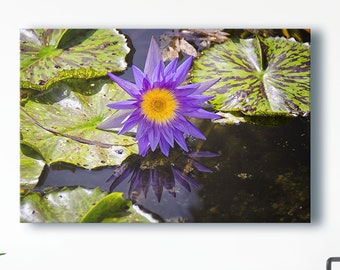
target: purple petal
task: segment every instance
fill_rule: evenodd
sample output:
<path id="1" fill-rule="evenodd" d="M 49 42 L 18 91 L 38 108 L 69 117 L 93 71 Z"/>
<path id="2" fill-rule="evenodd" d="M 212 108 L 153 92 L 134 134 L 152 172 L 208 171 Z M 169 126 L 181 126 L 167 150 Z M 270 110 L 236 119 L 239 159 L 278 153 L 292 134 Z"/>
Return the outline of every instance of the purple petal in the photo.
<path id="1" fill-rule="evenodd" d="M 181 109 L 181 114 L 185 116 L 188 114 L 186 113 L 190 113 L 195 111 L 201 108 L 200 106 L 196 105 L 189 105 L 191 106 L 183 107 Z"/>
<path id="2" fill-rule="evenodd" d="M 121 129 L 118 133 L 118 135 L 123 134 L 133 128 L 137 123 L 134 121 L 130 121 L 126 123 L 125 123 Z"/>
<path id="3" fill-rule="evenodd" d="M 173 131 L 170 127 L 166 126 L 162 129 L 162 134 L 167 143 L 172 147 L 174 147 L 174 138 Z"/>
<path id="4" fill-rule="evenodd" d="M 143 180 L 143 192 L 146 199 L 150 185 L 152 177 L 151 179 L 150 177 L 151 173 L 151 169 L 150 171 L 146 170 L 144 170 L 142 178 Z M 146 173 L 150 174 L 149 175 L 147 178 Z"/>
<path id="5" fill-rule="evenodd" d="M 158 200 L 158 202 L 160 202 L 163 190 L 163 185 L 160 177 L 158 176 L 157 171 L 158 170 L 153 170 L 152 182 L 151 184 L 155 194 Z"/>
<path id="6" fill-rule="evenodd" d="M 194 101 L 198 103 L 196 104 L 201 104 L 213 98 L 214 98 L 214 96 L 202 95 L 192 95 L 189 97 L 193 97 L 196 101 Z"/>
<path id="7" fill-rule="evenodd" d="M 96 127 L 99 129 L 104 129 L 117 128 L 122 126 L 122 121 L 129 115 L 133 112 L 133 110 L 130 110 L 126 111 L 118 111 L 112 116 L 108 118 L 101 123 Z"/>
<path id="8" fill-rule="evenodd" d="M 137 100 L 125 100 L 117 102 L 109 104 L 106 105 L 110 108 L 121 110 L 129 109 L 133 109 L 137 108 L 137 104 L 136 106 Z"/>
<path id="9" fill-rule="evenodd" d="M 163 64 L 164 65 L 161 53 L 159 46 L 154 38 L 155 37 L 152 37 L 150 43 L 147 55 L 144 69 L 144 73 L 148 76 L 149 79 L 152 78 L 152 75 L 157 66 L 161 61 Z"/>
<path id="10" fill-rule="evenodd" d="M 141 172 L 138 168 L 131 179 L 131 181 L 130 186 L 128 192 L 128 196 L 131 200 L 132 196 L 131 196 L 133 192 L 137 192 L 137 194 L 141 194 L 140 193 L 142 189 L 142 182 L 140 176 Z"/>
<path id="11" fill-rule="evenodd" d="M 198 85 L 188 84 L 190 85 L 181 86 L 176 88 L 175 90 L 176 96 L 187 96 L 192 94 L 196 92 L 198 87 L 200 86 Z"/>
<path id="12" fill-rule="evenodd" d="M 121 168 L 121 166 L 117 165 L 114 166 L 115 170 L 114 168 L 114 173 L 104 182 L 108 183 L 111 182 L 117 179 L 124 171 L 120 172 Z"/>
<path id="13" fill-rule="evenodd" d="M 129 120 L 131 121 L 133 119 L 139 121 L 140 121 L 140 118 L 144 117 L 141 114 L 141 108 L 138 108 L 134 110 L 127 118 L 122 121 L 122 124 L 126 123 L 128 119 Z"/>
<path id="14" fill-rule="evenodd" d="M 147 137 L 146 132 L 147 132 L 149 128 L 149 123 L 145 120 L 143 119 L 139 121 L 138 126 L 137 132 L 136 134 L 136 138 L 137 140 L 142 137 L 146 135 Z"/>
<path id="15" fill-rule="evenodd" d="M 167 187 L 165 187 L 165 184 L 164 186 L 167 190 L 171 196 L 172 195 L 175 199 L 176 197 L 176 190 L 174 189 L 175 185 L 175 181 L 172 176 L 170 179 L 167 179 Z"/>
<path id="16" fill-rule="evenodd" d="M 181 173 L 178 170 L 173 168 L 172 166 L 171 169 L 173 173 L 174 179 L 189 192 L 191 191 L 190 185 L 182 178 L 184 177 L 181 177 Z"/>
<path id="17" fill-rule="evenodd" d="M 217 79 L 216 79 L 200 83 L 198 84 L 200 85 L 196 91 L 195 94 L 200 94 L 202 93 L 211 87 L 215 84 L 221 79 L 219 78 Z"/>
<path id="18" fill-rule="evenodd" d="M 215 96 L 199 95 L 189 95 L 191 96 L 183 97 L 181 98 L 182 102 L 184 102 L 188 104 L 201 104 L 209 100 Z"/>
<path id="19" fill-rule="evenodd" d="M 176 72 L 176 67 L 178 62 L 178 58 L 174 58 L 165 68 L 164 71 L 164 75 L 165 77 L 170 76 L 172 77 Z"/>
<path id="20" fill-rule="evenodd" d="M 199 130 L 190 122 L 183 117 L 181 120 L 180 117 L 179 117 L 175 124 L 176 127 L 181 131 L 186 134 L 191 135 L 197 138 L 205 140 L 206 139 L 204 135 L 202 134 L 200 130 Z"/>
<path id="21" fill-rule="evenodd" d="M 174 172 L 175 172 L 177 176 L 181 178 L 188 183 L 193 185 L 198 188 L 200 186 L 197 181 L 187 176 L 187 175 L 180 171 L 176 169 L 171 167 L 173 171 Z"/>
<path id="22" fill-rule="evenodd" d="M 137 86 L 134 84 L 119 77 L 111 73 L 108 73 L 108 76 L 114 81 L 126 92 L 131 96 L 137 96 L 139 92 Z"/>
<path id="23" fill-rule="evenodd" d="M 159 142 L 160 138 L 160 133 L 159 129 L 151 127 L 149 130 L 148 135 L 148 137 L 150 144 L 152 152 L 153 150 L 154 152 Z"/>
<path id="24" fill-rule="evenodd" d="M 111 184 L 110 188 L 110 192 L 111 192 L 121 183 L 125 180 L 128 181 L 130 180 L 134 173 L 134 170 L 126 169 L 119 177 L 115 179 L 113 183 Z"/>
<path id="25" fill-rule="evenodd" d="M 185 140 L 182 133 L 177 130 L 175 130 L 174 133 L 174 137 L 179 146 L 185 151 L 188 152 L 188 148 L 186 144 Z"/>
<path id="26" fill-rule="evenodd" d="M 146 76 L 143 80 L 142 88 L 143 90 L 147 90 L 151 89 L 152 86 L 151 83 L 147 77 Z"/>
<path id="27" fill-rule="evenodd" d="M 168 142 L 162 137 L 160 139 L 159 145 L 162 153 L 167 157 L 168 157 L 170 149 L 170 146 Z"/>
<path id="28" fill-rule="evenodd" d="M 193 166 L 199 170 L 199 171 L 203 172 L 207 172 L 211 173 L 213 171 L 208 168 L 204 166 L 198 162 L 194 160 L 192 160 L 192 162 Z"/>
<path id="29" fill-rule="evenodd" d="M 176 72 L 176 67 L 178 62 L 178 58 L 174 58 L 165 68 L 164 73 L 164 79 L 163 83 L 165 88 L 172 89 L 176 87 L 175 83 L 174 82 L 174 76 Z"/>
<path id="30" fill-rule="evenodd" d="M 132 68 L 133 73 L 137 88 L 142 89 L 143 89 L 143 84 L 145 77 L 144 73 L 137 67 L 133 65 Z"/>
<path id="31" fill-rule="evenodd" d="M 159 87 L 161 82 L 163 81 L 164 75 L 164 63 L 161 61 L 156 67 L 154 71 L 153 72 L 151 81 L 153 82 L 153 88 Z"/>
<path id="32" fill-rule="evenodd" d="M 197 109 L 199 110 L 184 113 L 184 115 L 190 117 L 194 118 L 211 119 L 221 118 L 221 116 L 211 112 L 206 111 L 202 109 Z"/>
<path id="33" fill-rule="evenodd" d="M 147 152 L 150 147 L 150 146 L 147 136 L 143 136 L 145 137 L 141 137 L 138 141 L 139 154 L 144 157 L 145 156 Z"/>
<path id="34" fill-rule="evenodd" d="M 192 158 L 203 157 L 215 157 L 220 156 L 219 154 L 208 151 L 201 151 L 197 152 L 194 152 L 187 155 Z"/>
<path id="35" fill-rule="evenodd" d="M 185 79 L 190 68 L 193 60 L 193 57 L 191 56 L 181 64 L 177 69 L 176 73 L 174 77 L 175 84 L 176 86 L 182 83 L 183 80 Z"/>
<path id="36" fill-rule="evenodd" d="M 132 128 L 139 123 L 141 115 L 140 117 L 140 115 L 139 110 L 135 110 L 129 117 L 123 120 L 123 125 L 122 129 L 118 132 L 118 134 L 122 134 L 126 132 Z"/>

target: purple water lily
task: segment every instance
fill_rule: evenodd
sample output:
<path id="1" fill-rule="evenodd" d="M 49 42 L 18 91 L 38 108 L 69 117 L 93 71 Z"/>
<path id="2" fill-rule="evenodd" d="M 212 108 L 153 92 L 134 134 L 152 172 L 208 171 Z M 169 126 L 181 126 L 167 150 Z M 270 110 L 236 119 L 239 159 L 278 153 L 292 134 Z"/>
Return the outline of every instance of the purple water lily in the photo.
<path id="1" fill-rule="evenodd" d="M 201 83 L 182 85 L 181 84 L 185 79 L 193 61 L 193 57 L 189 57 L 177 68 L 178 58 L 173 59 L 166 67 L 163 61 L 160 49 L 154 38 L 152 38 L 150 44 L 143 73 L 137 66 L 132 66 L 135 82 L 134 84 L 108 72 L 108 76 L 133 98 L 106 105 L 110 108 L 127 111 L 117 113 L 112 117 L 106 120 L 97 127 L 104 129 L 121 127 L 118 134 L 122 134 L 128 131 L 132 128 L 137 125 L 137 129 L 136 138 L 138 142 L 139 154 L 145 156 L 150 148 L 153 152 L 159 146 L 161 151 L 165 156 L 169 155 L 170 147 L 174 147 L 175 141 L 183 150 L 188 151 L 184 135 L 189 135 L 205 140 L 205 136 L 185 117 L 209 119 L 219 118 L 220 116 L 202 109 L 201 104 L 214 97 L 201 94 L 215 84 L 218 80 L 213 80 Z"/>

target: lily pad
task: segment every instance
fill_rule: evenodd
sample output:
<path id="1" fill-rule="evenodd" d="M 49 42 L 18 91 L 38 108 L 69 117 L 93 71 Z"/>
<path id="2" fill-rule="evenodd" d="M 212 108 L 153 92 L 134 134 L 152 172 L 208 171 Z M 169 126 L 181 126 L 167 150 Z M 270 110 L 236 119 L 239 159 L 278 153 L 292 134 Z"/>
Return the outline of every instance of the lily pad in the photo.
<path id="1" fill-rule="evenodd" d="M 45 164 L 45 162 L 39 153 L 38 153 L 28 146 L 23 144 L 22 146 L 21 144 L 20 159 L 20 186 L 21 190 L 29 190 L 33 189 L 36 184 L 38 183 L 39 177 L 40 176 Z"/>
<path id="2" fill-rule="evenodd" d="M 86 223 L 111 223 L 134 222 L 150 222 L 146 218 L 137 213 L 132 206 L 132 202 L 124 199 L 121 192 L 115 192 L 107 195 L 103 198 L 87 212 L 85 216 L 81 220 L 81 222 Z"/>
<path id="3" fill-rule="evenodd" d="M 212 104 L 215 109 L 225 112 L 239 111 L 247 115 L 284 115 L 288 116 L 305 115 L 310 112 L 310 46 L 291 39 L 277 37 L 263 38 L 259 38 L 249 39 L 229 40 L 221 44 L 216 44 L 212 47 L 203 51 L 203 55 L 193 63 L 191 74 L 193 83 L 214 79 L 221 78 L 219 82 L 205 93 L 215 95 Z"/>
<path id="4" fill-rule="evenodd" d="M 20 32 L 20 72 L 21 88 L 28 88 L 38 90 L 46 90 L 54 83 L 67 78 L 90 78 L 104 76 L 109 72 L 115 72 L 124 70 L 127 66 L 125 59 L 130 50 L 127 45 L 126 38 L 115 30 L 103 29 L 96 30 L 92 29 L 22 29 Z"/>
<path id="5" fill-rule="evenodd" d="M 91 190 L 79 187 L 75 188 L 64 188 L 60 190 L 47 192 L 43 195 L 39 193 L 31 193 L 21 198 L 21 204 L 20 208 L 21 216 L 21 222 L 26 223 L 59 223 L 82 222 L 86 223 L 113 222 L 150 222 L 134 210 L 131 201 L 126 200 L 122 197 L 122 193 L 114 193 L 108 194 L 97 188 Z"/>
<path id="6" fill-rule="evenodd" d="M 114 111 L 107 108 L 106 104 L 125 99 L 127 94 L 115 84 L 111 83 L 91 83 L 79 80 L 77 85 L 78 89 L 98 88 L 99 92 L 83 94 L 71 90 L 69 85 L 65 85 L 61 84 L 44 95 L 33 100 L 28 100 L 21 108 L 21 129 L 22 143 L 28 145 L 39 153 L 47 164 L 58 162 L 64 162 L 90 169 L 97 167 L 120 164 L 124 159 L 132 153 L 137 153 L 137 147 L 135 139 L 126 135 L 119 135 L 113 131 L 107 131 L 96 129 L 97 125 L 102 122 L 105 118 L 111 116 Z"/>
<path id="7" fill-rule="evenodd" d="M 79 187 L 72 189 L 67 189 L 65 188 L 59 191 L 55 191 L 49 192 L 44 195 L 37 193 L 31 193 L 21 198 L 21 205 L 20 209 L 21 215 L 21 222 L 38 222 L 42 223 L 63 222 L 79 222 L 79 221 L 93 205 L 106 195 L 106 193 L 102 193 L 99 188 L 89 190 Z"/>

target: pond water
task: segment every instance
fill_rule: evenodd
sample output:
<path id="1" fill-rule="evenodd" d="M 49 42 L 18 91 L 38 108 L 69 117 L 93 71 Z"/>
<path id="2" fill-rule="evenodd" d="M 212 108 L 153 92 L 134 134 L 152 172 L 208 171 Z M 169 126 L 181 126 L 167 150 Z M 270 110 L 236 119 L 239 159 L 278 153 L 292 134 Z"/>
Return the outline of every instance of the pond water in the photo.
<path id="1" fill-rule="evenodd" d="M 269 117 L 255 123 L 243 123 L 231 125 L 223 125 L 206 120 L 195 120 L 194 124 L 207 136 L 207 141 L 189 139 L 188 143 L 191 151 L 187 154 L 177 148 L 173 149 L 167 159 L 155 153 L 143 158 L 136 156 L 129 157 L 121 166 L 109 167 L 92 170 L 87 170 L 66 164 L 56 164 L 45 167 L 35 190 L 40 191 L 47 187 L 78 186 L 89 188 L 99 187 L 104 191 L 119 191 L 124 193 L 124 197 L 131 199 L 145 211 L 152 213 L 157 220 L 167 222 L 310 222 L 310 117 L 274 118 Z M 143 68 L 148 46 L 152 35 L 157 39 L 167 29 L 141 30 L 124 29 L 120 31 L 127 35 L 130 43 L 134 48 L 128 58 L 130 64 Z M 133 80 L 131 68 L 128 68 L 121 76 L 128 80 Z M 183 171 L 187 174 L 186 178 L 180 175 Z"/>

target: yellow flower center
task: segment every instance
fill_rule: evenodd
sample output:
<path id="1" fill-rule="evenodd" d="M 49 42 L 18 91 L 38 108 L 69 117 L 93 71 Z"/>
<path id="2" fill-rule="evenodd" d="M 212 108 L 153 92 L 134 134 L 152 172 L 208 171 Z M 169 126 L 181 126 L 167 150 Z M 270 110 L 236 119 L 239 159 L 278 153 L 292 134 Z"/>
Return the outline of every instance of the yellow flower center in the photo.
<path id="1" fill-rule="evenodd" d="M 175 111 L 177 107 L 177 103 L 175 97 L 171 92 L 166 89 L 161 89 L 155 88 L 145 93 L 143 97 L 143 101 L 141 103 L 142 112 L 147 119 L 151 121 L 159 124 L 164 123 L 168 121 L 173 119 L 175 115 Z"/>

